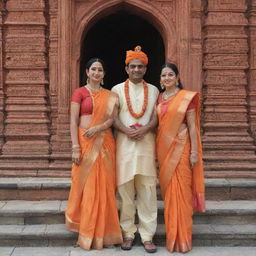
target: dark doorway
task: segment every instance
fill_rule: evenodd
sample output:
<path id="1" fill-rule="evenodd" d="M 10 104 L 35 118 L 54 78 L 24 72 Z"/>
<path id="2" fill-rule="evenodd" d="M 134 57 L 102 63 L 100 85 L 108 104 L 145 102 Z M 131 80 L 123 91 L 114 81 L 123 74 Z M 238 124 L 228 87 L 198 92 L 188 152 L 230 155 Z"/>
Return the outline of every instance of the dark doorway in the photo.
<path id="1" fill-rule="evenodd" d="M 161 65 L 164 63 L 165 57 L 164 43 L 161 36 L 155 27 L 140 17 L 124 11 L 120 11 L 103 18 L 91 27 L 84 39 L 81 49 L 80 80 L 81 86 L 85 84 L 85 63 L 92 57 L 98 57 L 104 60 L 106 65 L 107 73 L 104 79 L 104 87 L 110 89 L 116 84 L 124 81 L 127 77 L 125 70 L 125 63 L 124 63 L 127 50 L 133 50 L 136 45 L 140 45 L 143 51 L 148 55 L 149 59 L 148 69 L 145 78 L 146 81 L 159 87 L 159 74 Z"/>

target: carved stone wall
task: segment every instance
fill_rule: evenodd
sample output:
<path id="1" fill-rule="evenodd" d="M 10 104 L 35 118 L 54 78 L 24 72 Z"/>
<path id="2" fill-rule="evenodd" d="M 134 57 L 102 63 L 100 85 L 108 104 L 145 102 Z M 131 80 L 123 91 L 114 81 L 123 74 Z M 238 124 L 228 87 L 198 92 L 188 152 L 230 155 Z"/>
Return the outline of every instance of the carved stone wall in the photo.
<path id="1" fill-rule="evenodd" d="M 242 0 L 208 0 L 205 10 L 206 16 L 204 27 L 204 59 L 203 68 L 205 72 L 203 93 L 204 97 L 204 121 L 203 125 L 204 133 L 204 142 L 206 169 L 207 176 L 232 177 L 246 177 L 251 176 L 255 177 L 255 148 L 252 136 L 250 130 L 250 116 L 254 109 L 249 110 L 250 105 L 248 101 L 249 92 L 248 88 L 248 69 L 250 63 L 250 76 L 253 74 L 252 67 L 248 57 L 249 44 L 251 48 L 252 39 L 248 41 L 248 37 L 247 30 L 248 26 L 246 1 Z M 251 100 L 254 97 L 253 88 L 250 92 Z M 254 86 L 251 81 L 249 85 Z"/>
<path id="2" fill-rule="evenodd" d="M 248 31 L 249 39 L 249 68 L 248 77 L 249 77 L 248 81 L 249 103 L 249 109 L 250 127 L 253 135 L 256 140 L 256 82 L 255 84 L 256 78 L 256 2 L 255 0 L 251 0 L 248 7 L 249 27 Z"/>
<path id="3" fill-rule="evenodd" d="M 4 135 L 3 137 L 4 126 L 3 121 L 4 123 L 4 102 L 3 83 L 3 20 L 5 4 L 2 0 L 0 3 L 0 155 L 1 153 L 4 142 Z"/>
<path id="4" fill-rule="evenodd" d="M 0 175 L 19 176 L 70 176 L 70 153 L 69 114 L 70 96 L 73 90 L 79 86 L 80 58 L 81 43 L 85 34 L 100 19 L 119 10 L 124 10 L 144 18 L 161 33 L 165 46 L 166 60 L 177 62 L 185 88 L 202 92 L 202 125 L 206 175 L 210 177 L 255 177 L 256 162 L 254 141 L 256 126 L 255 54 L 256 34 L 255 26 L 256 0 L 142 0 L 9 0 L 0 2 L 0 148 Z"/>
<path id="5" fill-rule="evenodd" d="M 4 31 L 3 35 L 4 45 L 4 80 L 5 108 L 4 133 L 5 143 L 2 148 L 2 153 L 0 165 L 0 175 L 26 175 L 35 176 L 48 169 L 49 155 L 49 127 L 50 123 L 47 90 L 48 92 L 48 80 L 46 74 L 48 67 L 46 40 L 46 29 L 47 25 L 45 16 L 46 6 L 44 0 L 31 1 L 29 0 L 8 0 L 6 3 L 6 17 L 4 21 Z"/>

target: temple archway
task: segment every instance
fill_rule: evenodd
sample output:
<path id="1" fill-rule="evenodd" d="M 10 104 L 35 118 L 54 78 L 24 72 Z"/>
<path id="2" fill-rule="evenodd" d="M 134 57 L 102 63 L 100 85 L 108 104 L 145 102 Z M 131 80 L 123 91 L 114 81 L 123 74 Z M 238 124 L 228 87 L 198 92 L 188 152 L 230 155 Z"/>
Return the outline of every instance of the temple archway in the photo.
<path id="1" fill-rule="evenodd" d="M 126 50 L 132 49 L 137 45 L 142 45 L 142 50 L 146 52 L 149 58 L 148 70 L 145 76 L 145 80 L 155 85 L 159 86 L 159 73 L 161 65 L 164 63 L 165 57 L 165 52 L 163 40 L 161 35 L 155 27 L 147 21 L 139 16 L 130 13 L 124 10 L 121 10 L 103 17 L 99 20 L 89 29 L 85 35 L 81 45 L 80 68 L 80 86 L 85 84 L 85 63 L 92 57 L 99 57 L 105 61 L 107 72 L 104 82 L 106 88 L 111 89 L 114 85 L 123 81 L 127 78 L 124 61 L 125 59 Z"/>

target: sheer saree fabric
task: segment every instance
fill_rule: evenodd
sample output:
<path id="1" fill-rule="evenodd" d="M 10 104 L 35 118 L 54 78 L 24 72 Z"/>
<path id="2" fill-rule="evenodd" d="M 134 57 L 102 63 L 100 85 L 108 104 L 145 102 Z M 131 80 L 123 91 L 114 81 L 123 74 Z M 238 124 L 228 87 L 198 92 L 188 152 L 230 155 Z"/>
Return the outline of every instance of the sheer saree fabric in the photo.
<path id="1" fill-rule="evenodd" d="M 79 232 L 78 243 L 81 248 L 89 250 L 90 248 L 101 249 L 105 246 L 122 243 L 122 237 L 119 222 L 115 196 L 116 188 L 115 150 L 115 142 L 110 128 L 105 130 L 90 139 L 83 135 L 83 130 L 79 127 L 79 141 L 81 149 L 81 161 L 79 165 L 72 164 L 72 181 L 66 213 L 66 227 L 72 231 Z M 98 125 L 109 119 L 112 114 L 117 98 L 116 94 L 104 89 L 99 92 L 92 93 L 93 105 L 93 112 L 90 127 Z"/>
<path id="2" fill-rule="evenodd" d="M 191 91 L 181 90 L 178 94 L 165 101 L 159 103 L 158 108 L 158 113 L 159 123 L 156 146 L 160 172 L 159 175 L 160 186 L 165 208 L 164 211 L 166 231 L 166 246 L 169 251 L 185 252 L 192 249 L 192 216 L 194 211 L 205 211 L 204 191 L 204 181 L 202 159 L 202 149 L 200 135 L 200 122 L 199 115 L 200 111 L 199 94 Z M 187 108 L 194 97 L 196 116 L 196 126 L 198 142 L 198 151 L 199 161 L 195 167 L 191 171 L 190 160 L 190 142 L 189 133 L 186 126 L 181 132 L 180 128 L 186 117 Z M 161 111 L 162 104 L 168 104 L 168 108 L 166 112 Z"/>

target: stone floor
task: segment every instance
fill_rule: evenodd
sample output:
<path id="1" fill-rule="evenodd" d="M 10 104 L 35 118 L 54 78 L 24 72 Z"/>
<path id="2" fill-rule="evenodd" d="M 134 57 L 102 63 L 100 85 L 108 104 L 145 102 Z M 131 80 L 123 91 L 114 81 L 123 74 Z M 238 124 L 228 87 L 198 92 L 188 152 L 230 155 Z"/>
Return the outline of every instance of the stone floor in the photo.
<path id="1" fill-rule="evenodd" d="M 89 251 L 85 251 L 79 248 L 67 247 L 4 247 L 0 247 L 0 256 L 63 256 L 118 256 L 126 255 L 147 256 L 151 254 L 146 253 L 142 247 L 136 246 L 132 250 L 127 252 L 122 250 L 118 247 L 109 249 L 105 249 L 100 251 L 93 250 Z M 250 256 L 256 256 L 256 247 L 194 247 L 191 252 L 186 253 L 186 256 L 243 256 L 241 255 Z M 159 247 L 157 253 L 151 255 L 173 256 L 184 255 L 181 253 L 174 253 L 170 254 L 165 247 Z"/>

